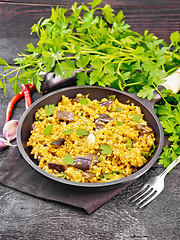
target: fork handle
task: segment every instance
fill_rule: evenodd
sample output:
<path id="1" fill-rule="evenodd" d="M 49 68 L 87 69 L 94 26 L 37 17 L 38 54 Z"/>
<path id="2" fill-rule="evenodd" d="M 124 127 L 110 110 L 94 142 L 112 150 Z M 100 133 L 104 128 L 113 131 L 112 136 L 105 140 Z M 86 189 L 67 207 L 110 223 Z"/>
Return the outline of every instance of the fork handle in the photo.
<path id="1" fill-rule="evenodd" d="M 165 177 L 169 171 L 173 169 L 180 161 L 180 156 L 178 156 L 164 171 L 158 176 L 163 177 Z"/>

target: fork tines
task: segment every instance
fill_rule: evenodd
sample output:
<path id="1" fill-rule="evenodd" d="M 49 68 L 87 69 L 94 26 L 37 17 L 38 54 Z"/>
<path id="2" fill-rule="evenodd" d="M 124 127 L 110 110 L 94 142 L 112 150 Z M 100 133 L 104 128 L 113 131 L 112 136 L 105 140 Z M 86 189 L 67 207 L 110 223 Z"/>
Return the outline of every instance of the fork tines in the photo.
<path id="1" fill-rule="evenodd" d="M 145 184 L 140 190 L 129 198 L 131 201 L 132 202 L 136 202 L 136 205 L 139 205 L 139 208 L 142 208 L 143 207 L 152 201 L 159 193 L 148 185 L 149 184 Z"/>

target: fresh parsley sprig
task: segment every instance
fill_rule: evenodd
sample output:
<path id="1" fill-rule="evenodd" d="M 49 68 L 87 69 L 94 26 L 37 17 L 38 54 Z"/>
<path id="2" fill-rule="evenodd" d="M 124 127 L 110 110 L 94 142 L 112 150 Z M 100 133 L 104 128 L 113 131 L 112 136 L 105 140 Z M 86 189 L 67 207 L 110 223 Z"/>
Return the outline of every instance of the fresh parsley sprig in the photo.
<path id="1" fill-rule="evenodd" d="M 60 7 L 52 8 L 50 19 L 41 18 L 38 23 L 33 25 L 31 29 L 32 33 L 36 33 L 39 39 L 36 47 L 31 43 L 27 44 L 27 48 L 24 53 L 20 53 L 13 61 L 19 66 L 15 67 L 10 66 L 4 59 L 0 59 L 0 65 L 4 65 L 5 74 L 0 76 L 0 85 L 6 95 L 6 86 L 5 77 L 10 76 L 9 82 L 12 86 L 15 93 L 20 91 L 18 83 L 30 84 L 32 80 L 39 92 L 44 80 L 39 72 L 53 72 L 63 78 L 71 77 L 74 71 L 80 71 L 77 75 L 77 85 L 89 85 L 110 86 L 125 91 L 139 93 L 140 97 L 152 99 L 154 90 L 162 83 L 164 77 L 177 69 L 180 64 L 179 49 L 180 36 L 179 32 L 172 33 L 170 37 L 171 42 L 169 47 L 167 43 L 147 31 L 142 35 L 131 30 L 129 25 L 125 23 L 122 10 L 116 15 L 110 5 L 106 4 L 102 7 L 100 7 L 101 0 L 94 0 L 87 5 L 82 4 L 78 7 L 76 1 L 72 6 L 70 12 L 66 9 Z M 11 77 L 11 74 L 15 74 L 15 76 Z"/>
<path id="2" fill-rule="evenodd" d="M 169 143 L 163 149 L 163 153 L 160 155 L 158 164 L 164 166 L 165 168 L 174 160 L 180 155 L 180 94 L 175 94 L 171 92 L 173 91 L 167 90 L 162 90 L 163 97 L 164 97 L 166 101 L 164 104 L 164 101 L 157 104 L 156 104 L 155 108 L 156 112 L 157 113 L 165 134 L 167 136 Z"/>

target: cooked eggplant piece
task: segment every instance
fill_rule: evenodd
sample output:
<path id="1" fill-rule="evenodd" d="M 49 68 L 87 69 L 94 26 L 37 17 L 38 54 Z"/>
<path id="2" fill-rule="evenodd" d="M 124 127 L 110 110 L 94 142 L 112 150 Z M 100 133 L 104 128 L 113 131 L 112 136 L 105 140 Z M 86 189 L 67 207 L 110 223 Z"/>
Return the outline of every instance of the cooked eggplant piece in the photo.
<path id="1" fill-rule="evenodd" d="M 35 126 L 34 123 L 30 125 L 29 129 L 30 133 L 33 129 L 34 131 Z"/>
<path id="2" fill-rule="evenodd" d="M 101 128 L 105 127 L 105 125 L 100 123 L 95 123 L 96 128 L 99 129 L 103 129 Z"/>
<path id="3" fill-rule="evenodd" d="M 104 114 L 98 114 L 99 116 L 95 121 L 95 123 L 102 122 L 106 124 L 113 120 L 114 119 L 109 116 L 110 115 Z"/>
<path id="4" fill-rule="evenodd" d="M 100 157 L 94 154 L 86 154 L 86 157 L 91 158 L 93 158 L 93 165 L 98 163 L 100 161 L 98 160 L 99 158 Z"/>
<path id="5" fill-rule="evenodd" d="M 149 126 L 144 125 L 140 124 L 137 124 L 137 128 L 140 132 L 145 133 L 145 132 L 148 133 L 154 133 L 155 131 Z"/>
<path id="6" fill-rule="evenodd" d="M 113 100 L 110 100 L 106 101 L 99 103 L 100 106 L 108 106 L 112 104 L 113 102 Z"/>
<path id="7" fill-rule="evenodd" d="M 57 147 L 62 146 L 64 144 L 65 140 L 66 139 L 61 138 L 56 141 L 51 143 L 51 145 L 53 145 Z"/>
<path id="8" fill-rule="evenodd" d="M 73 121 L 74 119 L 74 113 L 72 112 L 60 110 L 58 110 L 56 114 L 56 117 L 63 120 L 69 121 Z"/>
<path id="9" fill-rule="evenodd" d="M 48 165 L 49 168 L 53 170 L 58 170 L 56 171 L 60 172 L 65 170 L 65 164 L 53 163 L 49 162 Z"/>
<path id="10" fill-rule="evenodd" d="M 73 164 L 73 166 L 79 169 L 86 170 L 90 170 L 93 163 L 93 158 L 91 155 L 90 157 L 88 156 L 82 157 L 84 156 L 77 156 Z"/>

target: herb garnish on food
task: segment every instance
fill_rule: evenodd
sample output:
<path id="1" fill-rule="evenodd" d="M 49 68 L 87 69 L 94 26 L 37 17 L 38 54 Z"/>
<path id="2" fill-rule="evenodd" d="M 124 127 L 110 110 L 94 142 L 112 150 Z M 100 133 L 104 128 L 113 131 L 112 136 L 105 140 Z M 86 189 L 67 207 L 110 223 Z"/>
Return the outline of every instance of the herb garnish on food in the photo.
<path id="1" fill-rule="evenodd" d="M 64 132 L 62 133 L 67 135 L 72 133 L 73 131 L 73 129 L 70 129 L 63 131 Z"/>
<path id="2" fill-rule="evenodd" d="M 45 108 L 46 116 L 51 116 L 54 112 L 56 109 L 55 110 L 55 105 L 53 104 L 49 104 L 51 105 L 46 105 Z"/>
<path id="3" fill-rule="evenodd" d="M 113 150 L 113 147 L 111 145 L 103 144 L 102 143 L 101 148 L 102 152 L 101 150 L 102 154 L 111 154 Z"/>
<path id="4" fill-rule="evenodd" d="M 63 160 L 64 163 L 69 165 L 73 165 L 74 161 L 73 157 L 69 156 L 71 155 L 66 154 Z"/>
<path id="5" fill-rule="evenodd" d="M 77 129 L 77 131 L 76 131 L 80 138 L 81 137 L 89 135 L 89 133 L 86 129 Z"/>
<path id="6" fill-rule="evenodd" d="M 50 135 L 53 128 L 53 125 L 48 125 L 43 131 L 43 135 Z"/>

